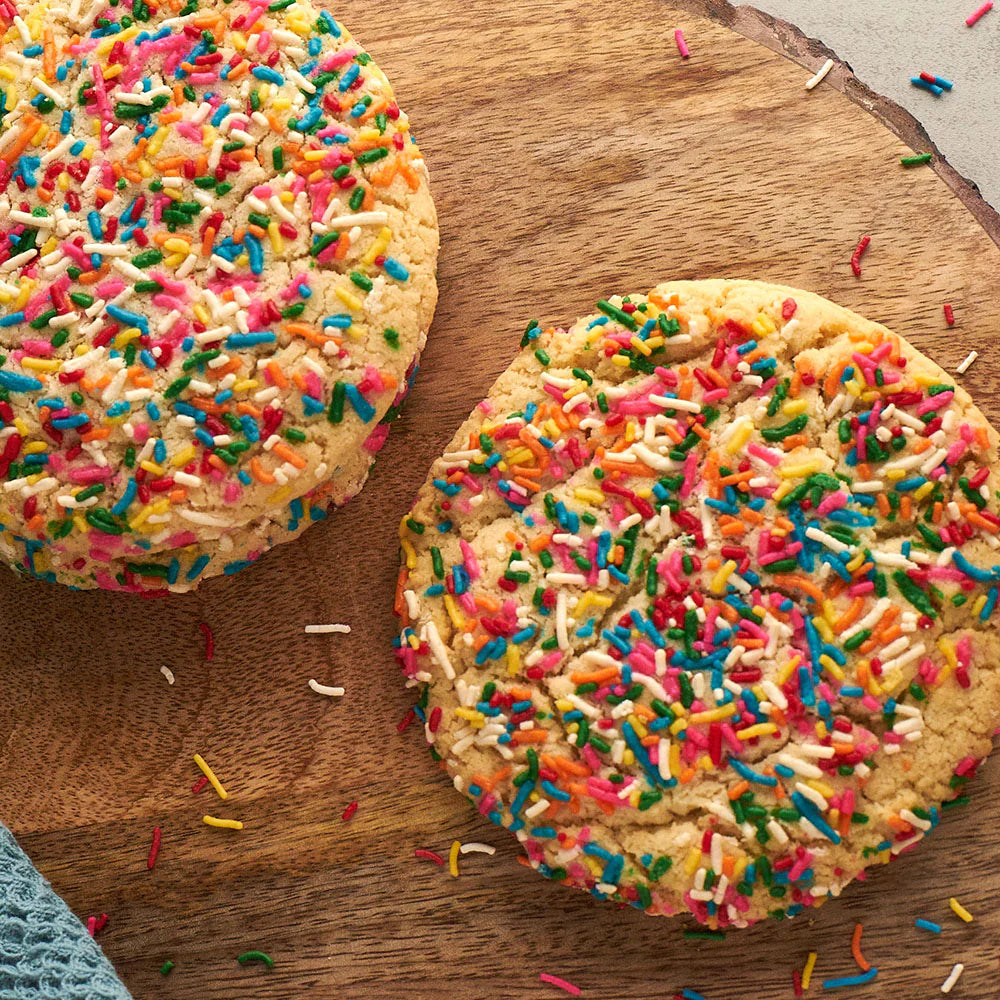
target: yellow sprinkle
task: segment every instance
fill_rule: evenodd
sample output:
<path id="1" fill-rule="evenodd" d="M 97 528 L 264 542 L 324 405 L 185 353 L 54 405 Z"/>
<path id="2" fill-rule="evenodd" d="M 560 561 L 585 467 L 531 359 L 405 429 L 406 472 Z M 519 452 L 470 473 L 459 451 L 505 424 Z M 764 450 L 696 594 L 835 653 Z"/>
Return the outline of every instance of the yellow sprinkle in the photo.
<path id="1" fill-rule="evenodd" d="M 145 460 L 140 463 L 140 467 L 151 474 L 161 478 L 165 471 L 163 467 L 149 460 Z"/>
<path id="2" fill-rule="evenodd" d="M 823 618 L 816 616 L 812 620 L 818 632 L 825 642 L 833 642 L 834 638 L 833 632 L 827 621 Z"/>
<path id="3" fill-rule="evenodd" d="M 201 303 L 197 303 L 192 310 L 196 318 L 202 323 L 209 326 L 211 318 L 206 307 Z"/>
<path id="4" fill-rule="evenodd" d="M 710 589 L 713 594 L 721 595 L 725 592 L 727 580 L 737 567 L 737 563 L 733 560 L 728 560 L 717 572 L 710 584 Z"/>
<path id="5" fill-rule="evenodd" d="M 633 765 L 635 762 L 634 754 L 632 750 L 627 747 L 623 752 L 623 765 L 629 766 Z"/>
<path id="6" fill-rule="evenodd" d="M 919 501 L 926 497 L 928 493 L 935 489 L 936 483 L 932 479 L 916 489 L 913 495 L 915 500 Z"/>
<path id="7" fill-rule="evenodd" d="M 780 483 L 771 498 L 776 502 L 783 498 L 788 493 L 793 489 L 792 484 L 787 480 Z"/>
<path id="8" fill-rule="evenodd" d="M 450 594 L 447 593 L 442 596 L 445 608 L 453 625 L 456 629 L 462 629 L 465 625 L 465 620 L 454 599 Z"/>
<path id="9" fill-rule="evenodd" d="M 336 296 L 349 308 L 360 312 L 363 308 L 363 303 L 358 297 L 354 295 L 345 287 L 340 287 L 335 290 Z"/>
<path id="10" fill-rule="evenodd" d="M 811 779 L 806 779 L 805 784 L 816 791 L 827 799 L 832 798 L 835 793 L 834 789 L 824 782 L 818 779 Z"/>
<path id="11" fill-rule="evenodd" d="M 180 237 L 175 236 L 168 239 L 164 243 L 164 248 L 172 252 L 180 252 L 186 254 L 190 251 L 190 243 L 186 240 Z"/>
<path id="12" fill-rule="evenodd" d="M 971 922 L 975 919 L 972 914 L 960 904 L 956 898 L 953 897 L 949 899 L 949 905 L 953 912 L 965 922 Z"/>
<path id="13" fill-rule="evenodd" d="M 219 796 L 223 800 L 228 799 L 228 794 L 210 767 L 200 754 L 196 753 L 193 758 L 195 763 L 203 773 Z"/>
<path id="14" fill-rule="evenodd" d="M 701 850 L 699 846 L 693 846 L 689 852 L 684 864 L 685 875 L 692 876 L 697 869 L 699 865 L 701 857 Z"/>
<path id="15" fill-rule="evenodd" d="M 803 971 L 801 979 L 801 983 L 803 990 L 808 989 L 815 964 L 818 956 L 816 952 L 810 952 L 807 958 Z"/>
<path id="16" fill-rule="evenodd" d="M 211 827 L 238 830 L 243 830 L 243 823 L 237 820 L 221 819 L 208 815 L 203 815 L 203 822 Z"/>
<path id="17" fill-rule="evenodd" d="M 454 878 L 459 878 L 458 858 L 461 845 L 460 841 L 454 840 L 452 844 L 449 856 L 449 871 Z"/>
<path id="18" fill-rule="evenodd" d="M 53 359 L 45 359 L 26 357 L 20 362 L 23 368 L 46 372 L 58 371 L 61 366 L 61 361 Z"/>
<path id="19" fill-rule="evenodd" d="M 184 466 L 195 459 L 197 455 L 194 445 L 190 445 L 176 454 L 171 460 L 171 465 L 176 468 Z"/>
<path id="20" fill-rule="evenodd" d="M 242 379 L 234 383 L 232 387 L 235 393 L 239 393 L 258 388 L 260 383 L 255 379 Z"/>
<path id="21" fill-rule="evenodd" d="M 974 603 L 972 607 L 971 612 L 974 617 L 977 616 L 985 605 L 987 599 L 987 595 L 981 594 Z"/>
<path id="22" fill-rule="evenodd" d="M 806 412 L 808 407 L 806 400 L 800 399 L 798 400 L 787 400 L 782 406 L 783 413 L 789 415 L 796 415 Z"/>
<path id="23" fill-rule="evenodd" d="M 702 723 L 722 720 L 731 716 L 737 712 L 737 706 L 735 702 L 730 702 L 729 704 L 704 711 L 695 713 L 691 715 L 688 721 L 692 724 Z"/>
<path id="24" fill-rule="evenodd" d="M 392 236 L 391 230 L 387 227 L 383 226 L 378 235 L 365 253 L 361 259 L 363 265 L 367 266 L 373 263 L 375 259 L 387 249 Z"/>
<path id="25" fill-rule="evenodd" d="M 652 354 L 651 348 L 642 340 L 637 336 L 632 336 L 630 340 L 631 346 L 647 357 Z"/>
<path id="26" fill-rule="evenodd" d="M 793 672 L 798 666 L 801 660 L 801 656 L 795 655 L 782 666 L 776 679 L 776 683 L 780 686 L 786 682 Z"/>
<path id="27" fill-rule="evenodd" d="M 752 330 L 759 336 L 763 336 L 775 332 L 776 328 L 775 324 L 768 315 L 760 312 L 751 325 Z"/>
<path id="28" fill-rule="evenodd" d="M 271 221 L 268 226 L 267 229 L 272 251 L 279 254 L 283 252 L 284 246 L 283 239 L 277 222 Z"/>
<path id="29" fill-rule="evenodd" d="M 406 565 L 409 570 L 415 569 L 417 565 L 417 558 L 415 550 L 412 544 L 407 539 L 403 538 L 399 541 L 406 555 Z"/>
<path id="30" fill-rule="evenodd" d="M 579 487 L 574 490 L 574 496 L 581 501 L 597 504 L 603 503 L 605 499 L 605 495 L 599 490 L 586 487 Z"/>
<path id="31" fill-rule="evenodd" d="M 820 657 L 820 662 L 829 674 L 838 680 L 843 680 L 844 676 L 843 672 L 839 665 L 829 655 L 824 653 Z"/>
<path id="32" fill-rule="evenodd" d="M 738 731 L 736 735 L 741 740 L 747 740 L 758 737 L 772 734 L 777 731 L 778 727 L 773 723 L 760 723 Z"/>
<path id="33" fill-rule="evenodd" d="M 79 514 L 75 514 L 72 519 L 76 529 L 82 533 L 86 533 L 90 531 L 90 526 L 83 516 Z"/>
<path id="34" fill-rule="evenodd" d="M 648 731 L 644 724 L 639 720 L 637 716 L 630 714 L 628 720 L 640 739 L 644 738 L 648 735 Z"/>
<path id="35" fill-rule="evenodd" d="M 24 454 L 35 454 L 44 452 L 48 450 L 48 446 L 45 442 L 39 441 L 34 441 L 25 445 L 23 448 Z"/>
<path id="36" fill-rule="evenodd" d="M 749 439 L 753 431 L 753 427 L 752 423 L 748 421 L 743 421 L 733 433 L 726 445 L 726 451 L 731 454 L 735 453 L 743 448 Z"/>
<path id="37" fill-rule="evenodd" d="M 681 773 L 680 754 L 680 746 L 676 743 L 672 743 L 669 752 L 669 768 L 671 776 L 675 778 L 679 777 Z"/>
<path id="38" fill-rule="evenodd" d="M 521 668 L 521 661 L 519 649 L 516 645 L 508 644 L 506 654 L 508 669 L 508 674 L 512 676 L 518 674 Z"/>
<path id="39" fill-rule="evenodd" d="M 124 330 L 117 334 L 114 342 L 116 347 L 124 347 L 130 342 L 142 336 L 142 332 L 139 328 L 133 327 Z"/>
<path id="40" fill-rule="evenodd" d="M 779 476 L 783 478 L 805 478 L 821 471 L 822 465 L 819 460 L 813 460 L 807 462 L 795 464 L 788 464 L 781 466 L 778 470 Z"/>
<path id="41" fill-rule="evenodd" d="M 631 360 L 626 356 L 615 354 L 611 359 L 612 363 L 620 367 L 625 367 L 631 365 Z"/>

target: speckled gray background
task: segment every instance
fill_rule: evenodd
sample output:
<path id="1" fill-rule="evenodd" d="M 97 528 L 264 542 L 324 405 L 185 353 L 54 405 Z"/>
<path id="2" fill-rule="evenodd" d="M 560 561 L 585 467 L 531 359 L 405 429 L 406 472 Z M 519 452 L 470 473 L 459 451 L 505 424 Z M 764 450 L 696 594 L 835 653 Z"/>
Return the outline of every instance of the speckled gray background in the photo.
<path id="1" fill-rule="evenodd" d="M 958 172 L 977 184 L 986 200 L 1000 210 L 1000 1 L 970 29 L 964 21 L 984 0 L 758 0 L 753 5 L 800 28 L 806 35 L 819 39 L 850 65 L 861 82 L 906 108 L 922 123 L 932 140 Z M 938 98 L 911 85 L 909 79 L 923 70 L 952 80 L 954 89 Z"/>

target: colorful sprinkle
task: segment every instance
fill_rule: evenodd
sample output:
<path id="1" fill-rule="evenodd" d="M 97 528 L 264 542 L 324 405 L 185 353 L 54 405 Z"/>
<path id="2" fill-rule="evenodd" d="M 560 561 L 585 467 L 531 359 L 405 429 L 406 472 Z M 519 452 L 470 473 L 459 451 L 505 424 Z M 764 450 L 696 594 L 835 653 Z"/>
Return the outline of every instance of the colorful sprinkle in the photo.
<path id="1" fill-rule="evenodd" d="M 581 989 L 575 985 L 561 977 L 546 973 L 541 973 L 539 977 L 542 982 L 552 985 L 572 995 L 577 996 L 581 995 Z"/>
<path id="2" fill-rule="evenodd" d="M 215 828 L 238 830 L 242 830 L 245 826 L 241 821 L 235 820 L 215 818 L 209 815 L 203 815 L 203 821 L 205 824 Z"/>
<path id="3" fill-rule="evenodd" d="M 205 777 L 222 800 L 228 799 L 228 794 L 210 767 L 200 754 L 195 754 L 193 758 L 194 762 L 203 773 Z"/>
<path id="4" fill-rule="evenodd" d="M 674 34 L 675 40 L 680 56 L 684 59 L 689 58 L 690 52 L 683 33 L 682 29 L 675 29 Z"/>
<path id="5" fill-rule="evenodd" d="M 833 68 L 835 64 L 833 58 L 828 58 L 814 75 L 805 82 L 805 90 L 810 91 L 819 85 L 825 78 Z"/>
<path id="6" fill-rule="evenodd" d="M 243 953 L 237 957 L 237 962 L 241 965 L 245 965 L 252 962 L 258 962 L 263 964 L 269 969 L 274 968 L 274 960 L 267 954 L 261 951 L 256 950 L 252 950 Z"/>
<path id="7" fill-rule="evenodd" d="M 975 23 L 994 7 L 993 0 L 988 0 L 983 5 L 965 19 L 965 22 L 968 27 L 972 27 Z"/>
<path id="8" fill-rule="evenodd" d="M 160 851 L 161 841 L 161 828 L 158 826 L 154 828 L 152 839 L 147 858 L 147 870 L 153 870 Z"/>

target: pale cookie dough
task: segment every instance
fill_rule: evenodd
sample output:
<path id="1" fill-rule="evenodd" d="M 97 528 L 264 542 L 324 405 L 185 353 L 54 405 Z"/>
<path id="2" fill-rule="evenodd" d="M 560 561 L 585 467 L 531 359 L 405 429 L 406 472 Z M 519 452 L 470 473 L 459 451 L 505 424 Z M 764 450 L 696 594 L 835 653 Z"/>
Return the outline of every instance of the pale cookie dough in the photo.
<path id="1" fill-rule="evenodd" d="M 359 491 L 417 363 L 436 304 L 437 223 L 424 163 L 389 83 L 372 59 L 329 12 L 304 0 L 266 4 L 214 0 L 113 4 L 66 0 L 0 8 L 0 67 L 5 73 L 0 110 L 0 479 L 0 557 L 18 570 L 80 588 L 187 590 L 216 573 L 231 573 L 310 521 L 295 513 L 305 504 L 340 503 Z"/>
<path id="2" fill-rule="evenodd" d="M 422 691 L 418 712 L 435 755 L 484 817 L 515 832 L 533 867 L 552 878 L 657 915 L 687 911 L 712 928 L 741 927 L 767 916 L 792 916 L 835 896 L 865 869 L 911 848 L 936 826 L 988 751 L 1000 713 L 1000 648 L 995 627 L 1000 567 L 996 434 L 955 381 L 894 333 L 810 293 L 753 281 L 668 282 L 648 294 L 612 299 L 567 330 L 530 328 L 519 356 L 455 436 L 401 527 L 401 569 L 396 608 L 403 624 L 396 651 L 409 683 Z"/>

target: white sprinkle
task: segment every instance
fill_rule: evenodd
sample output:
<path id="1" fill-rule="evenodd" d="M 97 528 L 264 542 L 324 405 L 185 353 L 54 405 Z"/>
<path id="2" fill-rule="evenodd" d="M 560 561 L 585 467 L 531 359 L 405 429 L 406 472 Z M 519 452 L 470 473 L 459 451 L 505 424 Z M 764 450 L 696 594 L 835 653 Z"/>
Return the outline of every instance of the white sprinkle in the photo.
<path id="1" fill-rule="evenodd" d="M 827 59 L 818 72 L 805 83 L 805 90 L 810 91 L 820 84 L 834 66 L 834 59 Z"/>
<path id="2" fill-rule="evenodd" d="M 305 626 L 305 634 L 349 633 L 351 629 L 349 625 L 343 624 L 314 624 Z"/>
<path id="3" fill-rule="evenodd" d="M 169 685 L 173 685 L 175 682 L 175 678 L 173 672 L 167 666 L 163 665 L 160 669 L 161 674 L 165 677 Z"/>
<path id="4" fill-rule="evenodd" d="M 316 693 L 330 697 L 342 697 L 345 693 L 344 687 L 334 687 L 321 684 L 314 679 L 310 679 L 308 683 L 310 688 Z"/>
<path id="5" fill-rule="evenodd" d="M 941 992 L 948 995 L 964 971 L 964 963 L 957 963 L 953 968 L 951 972 L 941 987 Z"/>
<path id="6" fill-rule="evenodd" d="M 495 854 L 496 848 L 487 844 L 476 842 L 462 844 L 460 847 L 460 853 L 464 855 L 470 853 L 483 853 L 491 856 Z"/>
<path id="7" fill-rule="evenodd" d="M 650 402 L 668 409 L 694 413 L 700 413 L 702 409 L 701 404 L 693 401 L 670 397 L 654 394 L 650 394 L 648 398 Z"/>
<path id="8" fill-rule="evenodd" d="M 956 369 L 957 374 L 965 374 L 969 368 L 978 357 L 978 353 L 976 350 L 972 350 Z"/>

